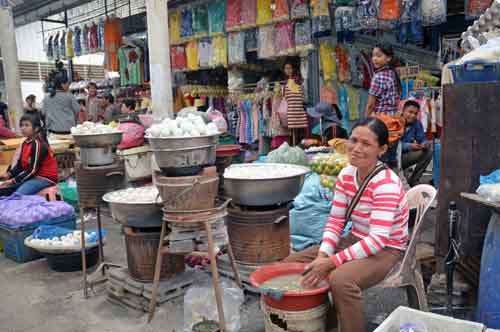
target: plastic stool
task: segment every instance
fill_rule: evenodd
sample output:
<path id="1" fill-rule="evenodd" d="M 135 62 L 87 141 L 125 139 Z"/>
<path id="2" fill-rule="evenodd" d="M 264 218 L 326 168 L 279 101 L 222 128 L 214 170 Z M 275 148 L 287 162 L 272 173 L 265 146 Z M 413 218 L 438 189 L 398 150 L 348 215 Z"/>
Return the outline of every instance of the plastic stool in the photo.
<path id="1" fill-rule="evenodd" d="M 64 199 L 61 191 L 58 185 L 53 185 L 55 186 L 48 187 L 37 193 L 37 195 L 41 196 L 45 198 L 49 201 L 63 201 Z"/>

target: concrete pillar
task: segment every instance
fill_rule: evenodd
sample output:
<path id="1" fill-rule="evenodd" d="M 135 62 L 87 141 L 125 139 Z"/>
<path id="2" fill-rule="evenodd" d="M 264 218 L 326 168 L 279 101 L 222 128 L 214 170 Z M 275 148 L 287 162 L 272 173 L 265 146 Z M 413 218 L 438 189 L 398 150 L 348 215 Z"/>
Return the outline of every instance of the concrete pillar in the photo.
<path id="1" fill-rule="evenodd" d="M 159 119 L 173 116 L 173 98 L 171 78 L 172 79 L 170 56 L 169 27 L 168 29 L 168 11 L 167 0 L 146 0 L 147 21 L 149 53 L 151 81 L 152 108 L 155 119 Z"/>
<path id="2" fill-rule="evenodd" d="M 9 114 L 11 125 L 18 129 L 19 129 L 18 122 L 22 115 L 23 111 L 23 103 L 21 89 L 21 85 L 18 62 L 17 48 L 15 30 L 12 12 L 10 8 L 0 6 L 0 44 L 3 61 L 3 66 L 5 78 L 7 98 L 7 102 L 9 107 Z"/>

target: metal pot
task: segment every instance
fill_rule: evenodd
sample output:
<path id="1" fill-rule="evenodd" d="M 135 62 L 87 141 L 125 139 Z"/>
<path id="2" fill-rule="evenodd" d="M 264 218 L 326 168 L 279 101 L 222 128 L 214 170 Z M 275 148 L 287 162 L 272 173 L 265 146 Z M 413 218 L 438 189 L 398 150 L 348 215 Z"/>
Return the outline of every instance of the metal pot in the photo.
<path id="1" fill-rule="evenodd" d="M 86 148 L 80 148 L 80 158 L 83 163 L 88 166 L 104 166 L 113 164 L 115 160 L 115 153 L 112 146 L 106 146 L 108 147 Z"/>
<path id="2" fill-rule="evenodd" d="M 216 148 L 218 140 L 218 135 L 191 137 L 173 138 L 158 138 L 146 137 L 149 141 L 157 163 L 162 170 L 170 170 L 176 168 L 184 168 L 194 166 L 201 166 L 214 165 L 216 158 Z"/>
<path id="3" fill-rule="evenodd" d="M 247 206 L 263 206 L 276 205 L 289 202 L 293 200 L 300 193 L 306 174 L 310 172 L 310 168 L 296 165 L 292 166 L 302 169 L 302 173 L 291 176 L 278 178 L 256 179 L 249 179 L 229 178 L 224 175 L 224 188 L 225 196 L 230 197 L 234 203 Z M 284 167 L 284 164 L 236 164 L 229 167 L 240 167 L 251 168 L 266 166 Z M 285 166 L 290 167 L 290 165 Z"/>
<path id="4" fill-rule="evenodd" d="M 120 203 L 110 200 L 109 194 L 103 195 L 103 200 L 108 203 L 114 220 L 123 225 L 133 227 L 161 227 L 163 214 L 162 211 L 162 203 Z"/>
<path id="5" fill-rule="evenodd" d="M 104 147 L 117 146 L 121 142 L 123 133 L 119 132 L 114 133 L 106 134 L 82 135 L 72 135 L 76 145 L 80 147 L 91 148 Z"/>

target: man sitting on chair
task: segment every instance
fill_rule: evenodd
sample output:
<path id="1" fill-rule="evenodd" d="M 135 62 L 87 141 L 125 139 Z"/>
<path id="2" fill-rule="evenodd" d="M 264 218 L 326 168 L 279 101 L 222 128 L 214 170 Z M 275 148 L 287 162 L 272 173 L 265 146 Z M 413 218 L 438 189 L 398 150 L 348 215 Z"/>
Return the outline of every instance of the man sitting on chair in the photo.
<path id="1" fill-rule="evenodd" d="M 403 170 L 407 170 L 411 166 L 416 165 L 414 170 L 408 179 L 408 184 L 412 186 L 416 185 L 432 159 L 432 153 L 431 142 L 427 141 L 422 124 L 417 119 L 418 114 L 420 109 L 420 105 L 416 99 L 408 99 L 403 106 L 403 117 L 405 121 L 405 128 L 404 133 L 401 139 L 402 145 L 402 164 Z"/>

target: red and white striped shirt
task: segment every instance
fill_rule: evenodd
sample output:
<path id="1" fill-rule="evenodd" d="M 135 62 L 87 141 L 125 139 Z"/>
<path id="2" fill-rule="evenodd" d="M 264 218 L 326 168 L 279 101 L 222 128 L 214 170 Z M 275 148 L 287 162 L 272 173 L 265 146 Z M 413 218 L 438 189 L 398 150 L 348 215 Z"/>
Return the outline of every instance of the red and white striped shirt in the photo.
<path id="1" fill-rule="evenodd" d="M 337 178 L 334 198 L 331 213 L 323 235 L 320 251 L 331 257 L 337 267 L 342 264 L 352 260 L 365 258 L 374 255 L 384 248 L 388 247 L 405 250 L 407 246 L 408 236 L 408 216 L 409 210 L 405 192 L 402 183 L 397 175 L 389 169 L 381 171 L 370 181 L 353 212 L 351 216 L 352 226 L 352 233 L 361 240 L 344 250 L 334 254 L 345 224 L 345 213 L 358 188 L 357 177 L 357 167 L 349 166 L 341 171 Z"/>

